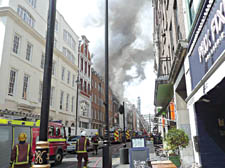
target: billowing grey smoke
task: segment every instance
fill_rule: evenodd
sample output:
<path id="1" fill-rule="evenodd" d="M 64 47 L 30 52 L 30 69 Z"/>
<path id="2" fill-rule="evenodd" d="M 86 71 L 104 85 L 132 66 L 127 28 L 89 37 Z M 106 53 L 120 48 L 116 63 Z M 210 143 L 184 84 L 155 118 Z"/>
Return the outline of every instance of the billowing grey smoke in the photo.
<path id="1" fill-rule="evenodd" d="M 109 0 L 109 26 L 110 32 L 109 39 L 109 73 L 110 85 L 114 93 L 115 93 L 122 98 L 124 91 L 124 82 L 132 82 L 134 79 L 143 80 L 146 78 L 144 71 L 145 64 L 153 59 L 153 48 L 152 43 L 150 39 L 144 37 L 139 25 L 140 25 L 142 21 L 140 16 L 143 10 L 151 10 L 151 4 L 150 0 Z M 94 59 L 94 67 L 104 78 L 104 36 L 102 44 L 98 44 L 94 51 L 95 58 Z M 91 17 L 88 19 L 87 26 L 91 24 L 99 26 L 104 26 L 104 1 L 101 1 L 100 6 L 102 13 L 97 18 Z M 128 75 L 127 72 L 134 67 L 136 68 L 136 75 Z M 143 48 L 139 46 L 138 40 L 145 44 Z"/>

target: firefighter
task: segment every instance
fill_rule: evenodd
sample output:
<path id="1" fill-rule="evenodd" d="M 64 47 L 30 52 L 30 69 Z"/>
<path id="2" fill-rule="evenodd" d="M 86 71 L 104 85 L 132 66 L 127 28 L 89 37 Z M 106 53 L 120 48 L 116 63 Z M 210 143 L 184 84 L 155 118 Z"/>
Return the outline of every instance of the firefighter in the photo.
<path id="1" fill-rule="evenodd" d="M 20 133 L 18 138 L 19 142 L 19 144 L 16 144 L 13 149 L 11 153 L 11 158 L 10 167 L 19 168 L 30 168 L 32 160 L 33 157 L 31 148 L 30 144 L 26 143 L 27 136 L 26 133 Z"/>
<path id="2" fill-rule="evenodd" d="M 97 132 L 96 131 L 95 136 L 92 137 L 93 148 L 96 153 L 95 152 L 96 156 L 98 152 L 98 147 L 99 137 Z M 94 155 L 94 152 L 93 153 Z"/>
<path id="3" fill-rule="evenodd" d="M 83 157 L 85 161 L 84 163 L 84 167 L 82 168 L 87 168 L 88 158 L 87 148 L 89 145 L 89 141 L 87 137 L 86 139 L 86 133 L 84 130 L 81 134 L 81 136 L 79 140 L 77 142 L 77 154 L 78 164 L 78 168 L 81 168 L 82 162 Z"/>

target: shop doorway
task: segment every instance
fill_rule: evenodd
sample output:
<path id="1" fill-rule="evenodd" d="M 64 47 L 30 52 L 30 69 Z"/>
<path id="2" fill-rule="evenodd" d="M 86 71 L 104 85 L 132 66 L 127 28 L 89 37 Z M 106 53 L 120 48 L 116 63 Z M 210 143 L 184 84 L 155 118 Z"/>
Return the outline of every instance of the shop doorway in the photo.
<path id="1" fill-rule="evenodd" d="M 198 143 L 200 156 L 202 164 L 202 167 L 207 168 L 225 168 L 225 77 L 219 84 L 205 95 L 197 102 L 195 104 L 196 114 L 198 133 Z"/>

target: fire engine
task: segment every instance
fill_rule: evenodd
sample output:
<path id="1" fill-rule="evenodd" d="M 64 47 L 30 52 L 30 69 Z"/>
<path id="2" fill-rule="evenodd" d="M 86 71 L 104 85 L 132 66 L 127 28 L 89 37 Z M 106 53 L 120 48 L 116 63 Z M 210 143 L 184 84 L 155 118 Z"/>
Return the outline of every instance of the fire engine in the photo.
<path id="1" fill-rule="evenodd" d="M 122 141 L 122 131 L 120 129 L 116 129 L 114 130 L 110 130 L 110 142 L 113 143 L 121 143 Z"/>
<path id="2" fill-rule="evenodd" d="M 131 130 L 127 129 L 126 132 L 126 140 L 129 141 L 131 140 L 131 134 L 132 136 L 131 132 L 132 134 Z"/>
<path id="3" fill-rule="evenodd" d="M 0 167 L 8 167 L 10 162 L 10 160 L 11 150 L 14 145 L 18 143 L 18 135 L 22 132 L 26 133 L 27 135 L 27 142 L 31 144 L 32 148 L 33 156 L 34 158 L 35 156 L 36 142 L 39 140 L 40 120 L 36 121 L 38 122 L 28 121 L 18 120 L 2 119 L 0 117 L 0 131 L 1 135 L 0 142 L 0 147 L 2 152 L 0 152 Z M 66 153 L 66 147 L 67 147 L 65 130 L 62 123 L 58 122 L 49 122 L 48 131 L 49 153 L 50 163 L 60 164 L 62 161 L 63 157 Z"/>

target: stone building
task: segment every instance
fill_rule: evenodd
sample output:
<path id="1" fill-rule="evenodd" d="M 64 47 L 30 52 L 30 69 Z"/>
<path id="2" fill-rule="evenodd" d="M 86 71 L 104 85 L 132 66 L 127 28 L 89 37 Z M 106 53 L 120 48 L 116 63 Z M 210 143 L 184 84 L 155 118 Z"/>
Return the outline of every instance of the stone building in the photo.
<path id="1" fill-rule="evenodd" d="M 182 163 L 185 168 L 192 165 L 194 161 L 193 154 L 193 145 L 191 139 L 191 130 L 190 126 L 189 113 L 185 99 L 187 98 L 186 77 L 185 79 L 184 63 L 187 53 L 188 41 L 186 25 L 185 8 L 186 2 L 181 0 L 153 0 L 154 16 L 154 34 L 153 41 L 154 39 L 155 57 L 155 69 L 157 73 L 157 78 L 155 82 L 155 94 L 154 103 L 158 110 L 156 116 L 158 118 L 159 132 L 161 132 L 164 137 L 168 131 L 172 127 L 176 127 L 184 130 L 188 135 L 190 139 L 189 146 L 185 149 L 181 151 L 181 157 L 183 161 Z"/>
<path id="2" fill-rule="evenodd" d="M 45 47 L 47 27 L 47 20 L 49 1 L 43 0 L 5 0 L 0 2 L 0 76 L 1 80 L 0 85 L 0 109 L 4 111 L 5 109 L 16 112 L 21 112 L 26 115 L 40 115 L 40 111 L 42 98 L 43 77 L 45 54 Z M 61 14 L 57 11 L 56 15 L 55 30 L 54 52 L 52 70 L 52 82 L 50 104 L 50 119 L 58 120 L 62 120 L 65 125 L 74 125 L 75 120 L 76 98 L 76 81 L 78 69 L 78 44 L 79 38 L 67 23 Z"/>

